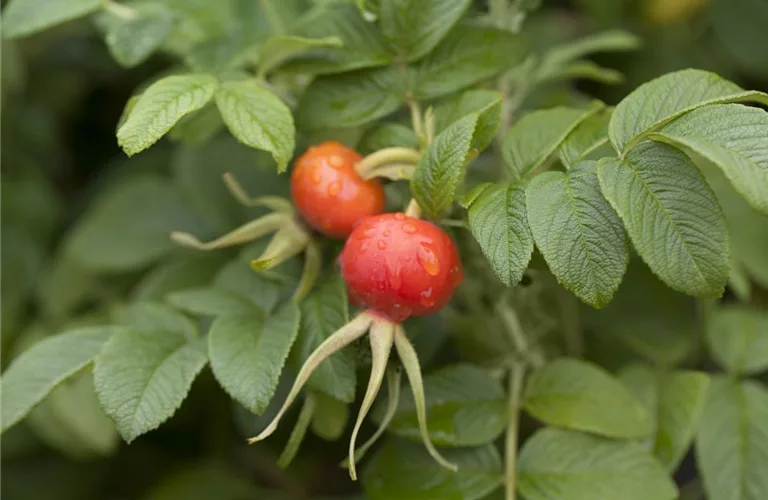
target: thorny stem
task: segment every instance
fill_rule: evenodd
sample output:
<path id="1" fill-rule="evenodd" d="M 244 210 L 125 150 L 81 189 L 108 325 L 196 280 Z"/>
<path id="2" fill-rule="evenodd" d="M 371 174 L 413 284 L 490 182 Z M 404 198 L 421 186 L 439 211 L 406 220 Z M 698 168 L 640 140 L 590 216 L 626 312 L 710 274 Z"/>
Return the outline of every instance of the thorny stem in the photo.
<path id="1" fill-rule="evenodd" d="M 349 444 L 349 472 L 352 480 L 357 480 L 355 453 L 356 438 L 365 418 L 373 404 L 384 377 L 394 338 L 395 324 L 385 320 L 375 320 L 371 327 L 369 335 L 372 359 L 370 379 L 353 430 Z"/>
<path id="2" fill-rule="evenodd" d="M 293 429 L 285 447 L 277 462 L 278 467 L 283 468 L 288 467 L 295 457 L 305 436 L 311 422 L 316 406 L 316 400 L 311 392 L 307 394 L 296 424 Z"/>
<path id="3" fill-rule="evenodd" d="M 508 421 L 506 430 L 505 451 L 506 500 L 515 500 L 516 496 L 516 476 L 519 417 L 524 375 L 525 375 L 525 367 L 522 363 L 517 363 L 509 370 L 508 397 Z"/>

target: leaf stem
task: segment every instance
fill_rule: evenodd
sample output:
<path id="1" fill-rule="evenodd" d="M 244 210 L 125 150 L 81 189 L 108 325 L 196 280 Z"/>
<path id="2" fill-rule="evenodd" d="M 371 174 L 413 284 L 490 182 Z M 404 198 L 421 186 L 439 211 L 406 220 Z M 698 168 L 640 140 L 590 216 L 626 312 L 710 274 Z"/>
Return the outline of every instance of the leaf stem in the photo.
<path id="1" fill-rule="evenodd" d="M 112 0 L 104 0 L 103 5 L 104 10 L 115 16 L 127 21 L 130 21 L 138 18 L 139 14 L 135 8 L 115 2 Z"/>
<path id="2" fill-rule="evenodd" d="M 517 314 L 512 307 L 502 302 L 498 307 L 498 311 L 509 335 L 514 347 L 532 366 L 537 367 L 544 364 L 544 358 L 541 352 L 537 349 L 530 346 Z"/>
<path id="3" fill-rule="evenodd" d="M 295 457 L 305 436 L 310 424 L 315 411 L 316 403 L 315 398 L 310 391 L 306 396 L 303 404 L 296 424 L 283 451 L 280 456 L 277 462 L 277 466 L 281 468 L 285 468 L 289 466 L 292 461 Z"/>
<path id="4" fill-rule="evenodd" d="M 525 365 L 518 363 L 511 367 L 509 372 L 508 395 L 508 420 L 506 432 L 505 447 L 505 452 L 506 500 L 515 500 L 516 496 L 516 478 L 518 435 L 520 404 L 525 373 Z"/>

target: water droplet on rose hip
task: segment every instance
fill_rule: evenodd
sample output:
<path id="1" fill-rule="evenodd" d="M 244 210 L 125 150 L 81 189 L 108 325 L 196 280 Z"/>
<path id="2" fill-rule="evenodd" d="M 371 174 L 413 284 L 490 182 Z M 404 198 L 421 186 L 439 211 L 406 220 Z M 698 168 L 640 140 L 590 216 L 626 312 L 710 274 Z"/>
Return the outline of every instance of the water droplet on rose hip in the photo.
<path id="1" fill-rule="evenodd" d="M 386 230 L 383 232 L 383 236 L 387 237 L 391 236 L 391 232 L 390 230 Z"/>
<path id="2" fill-rule="evenodd" d="M 345 165 L 345 161 L 342 157 L 333 155 L 335 156 L 330 156 L 328 159 L 328 164 L 333 168 L 337 169 L 341 168 Z"/>
<path id="3" fill-rule="evenodd" d="M 386 241 L 380 240 L 377 243 L 377 247 L 382 250 L 386 249 L 387 247 Z"/>
<path id="4" fill-rule="evenodd" d="M 395 220 L 401 221 L 406 219 L 405 215 L 403 213 L 396 213 L 394 216 Z"/>
<path id="5" fill-rule="evenodd" d="M 322 176 L 321 172 L 315 170 L 312 174 L 312 180 L 315 185 L 320 185 L 322 182 Z"/>
<path id="6" fill-rule="evenodd" d="M 421 250 L 417 255 L 417 259 L 422 268 L 431 276 L 437 276 L 440 272 L 440 265 L 435 254 L 428 242 L 421 242 Z"/>
<path id="7" fill-rule="evenodd" d="M 416 233 L 416 229 L 417 230 L 415 225 L 409 222 L 403 224 L 401 228 L 403 232 L 407 233 L 408 234 L 412 234 Z"/>
<path id="8" fill-rule="evenodd" d="M 432 287 L 420 293 L 420 302 L 423 306 L 428 307 L 432 307 L 435 303 L 435 299 L 432 294 Z"/>
<path id="9" fill-rule="evenodd" d="M 338 195 L 341 190 L 341 181 L 337 180 L 331 183 L 328 188 L 328 193 L 330 196 L 334 196 Z"/>

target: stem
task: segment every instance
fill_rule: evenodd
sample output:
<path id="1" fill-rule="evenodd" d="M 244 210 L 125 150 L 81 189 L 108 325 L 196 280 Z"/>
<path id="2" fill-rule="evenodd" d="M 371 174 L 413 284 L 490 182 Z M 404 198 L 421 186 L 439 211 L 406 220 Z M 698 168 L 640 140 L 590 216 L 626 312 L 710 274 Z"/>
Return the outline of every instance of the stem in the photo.
<path id="1" fill-rule="evenodd" d="M 409 96 L 408 99 L 408 104 L 411 115 L 412 127 L 415 133 L 420 139 L 424 148 L 426 145 L 426 135 L 425 133 L 421 109 L 419 103 Z"/>
<path id="2" fill-rule="evenodd" d="M 135 8 L 121 4 L 115 2 L 111 0 L 104 0 L 103 7 L 106 11 L 115 16 L 127 21 L 133 20 L 139 17 L 139 13 Z"/>
<path id="3" fill-rule="evenodd" d="M 508 396 L 508 420 L 506 432 L 505 449 L 506 468 L 505 472 L 506 480 L 506 500 L 515 500 L 516 496 L 516 477 L 518 434 L 520 403 L 522 392 L 525 369 L 524 365 L 520 364 L 513 365 L 509 371 Z"/>
<path id="4" fill-rule="evenodd" d="M 509 335 L 514 347 L 532 366 L 537 367 L 544 364 L 544 357 L 540 351 L 530 346 L 521 324 L 517 315 L 513 308 L 505 304 L 500 304 L 498 308 L 499 313 L 506 328 L 505 329 Z"/>
<path id="5" fill-rule="evenodd" d="M 308 392 L 298 418 L 297 422 L 290 436 L 285 448 L 277 461 L 277 466 L 281 468 L 288 467 L 296 455 L 309 427 L 316 405 L 316 400 L 312 394 Z"/>

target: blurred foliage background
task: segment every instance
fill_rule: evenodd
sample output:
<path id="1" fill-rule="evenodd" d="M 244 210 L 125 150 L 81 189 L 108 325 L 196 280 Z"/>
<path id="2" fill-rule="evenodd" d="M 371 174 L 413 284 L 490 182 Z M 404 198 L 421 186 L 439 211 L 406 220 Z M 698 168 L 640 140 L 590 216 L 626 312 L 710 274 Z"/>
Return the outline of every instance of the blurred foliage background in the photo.
<path id="1" fill-rule="evenodd" d="M 73 324 L 96 322 L 125 297 L 158 298 L 169 290 L 208 280 L 221 263 L 221 256 L 179 257 L 166 235 L 170 230 L 189 229 L 206 236 L 223 233 L 251 214 L 231 200 L 218 181 L 224 171 L 234 171 L 243 183 L 267 193 L 286 193 L 287 176 L 276 177 L 271 158 L 240 145 L 221 129 L 214 140 L 197 145 L 194 132 L 180 140 L 166 140 L 129 161 L 117 148 L 114 132 L 126 101 L 147 79 L 174 66 L 174 57 L 160 54 L 129 70 L 115 64 L 96 25 L 87 19 L 71 22 L 21 40 L 2 40 L 2 344 L 4 368 L 13 354 L 31 342 Z M 309 435 L 291 469 L 282 470 L 273 465 L 288 432 L 262 446 L 246 447 L 243 438 L 263 426 L 271 411 L 258 418 L 233 404 L 206 369 L 193 386 L 189 399 L 167 425 L 126 447 L 97 407 L 89 375 L 59 389 L 25 421 L 2 437 L 2 497 L 7 500 L 26 499 L 203 499 L 282 498 L 265 490 L 281 490 L 283 498 L 354 498 L 358 488 L 334 460 L 345 455 L 345 440 L 330 443 Z M 768 91 L 768 2 L 762 0 L 546 0 L 525 22 L 523 30 L 538 51 L 599 30 L 623 28 L 641 37 L 644 45 L 636 52 L 593 55 L 593 63 L 619 71 L 594 74 L 596 66 L 575 67 L 576 80 L 539 84 L 524 107 L 543 107 L 571 101 L 583 93 L 614 104 L 643 81 L 674 70 L 693 66 L 714 71 L 746 88 Z M 219 13 L 229 1 L 186 0 L 188 9 L 209 29 L 227 31 L 236 19 Z M 145 217 L 112 218 L 85 211 L 119 189 L 121 196 Z M 737 205 L 725 208 L 727 216 L 747 228 L 737 238 L 764 238 L 768 249 L 768 223 Z M 768 289 L 768 267 L 765 255 L 742 256 L 756 282 Z M 609 366 L 623 348 L 589 354 Z M 300 137 L 298 152 L 319 137 Z M 98 257 L 88 254 L 94 244 L 107 247 Z M 595 320 L 591 332 L 599 336 L 601 323 Z"/>

